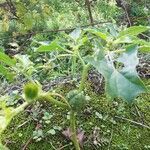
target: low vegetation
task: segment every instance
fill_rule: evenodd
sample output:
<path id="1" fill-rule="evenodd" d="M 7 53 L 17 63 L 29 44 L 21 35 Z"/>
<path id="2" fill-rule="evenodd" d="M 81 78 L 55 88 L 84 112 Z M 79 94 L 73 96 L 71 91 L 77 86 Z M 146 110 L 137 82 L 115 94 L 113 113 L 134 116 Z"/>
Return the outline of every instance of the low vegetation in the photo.
<path id="1" fill-rule="evenodd" d="M 74 149 L 78 150 L 83 149 L 117 149 L 128 150 L 137 149 L 141 150 L 146 149 L 150 149 L 149 141 L 150 133 L 149 95 L 149 65 L 148 61 L 150 47 L 149 40 L 149 27 L 146 22 L 141 23 L 135 22 L 131 17 L 134 13 L 131 2 L 118 1 L 120 0 L 105 2 L 98 10 L 101 0 L 95 1 L 84 0 L 84 3 L 78 1 L 69 3 L 67 0 L 60 5 L 60 1 L 45 2 L 31 1 L 23 2 L 19 0 L 17 1 L 8 1 L 1 3 L 0 7 L 3 8 L 1 12 L 2 16 L 1 20 L 3 29 L 1 35 L 7 39 L 1 42 L 0 53 L 0 73 L 1 77 L 0 116 L 0 149 L 4 150 L 29 149 L 33 150 L 40 149 L 46 150 L 51 149 L 67 149 L 65 150 Z M 78 20 L 65 20 L 72 25 L 80 19 L 85 23 L 84 20 L 87 16 L 80 8 L 84 5 L 89 15 L 90 24 L 71 28 L 61 29 L 57 23 L 58 16 L 67 16 L 66 11 L 77 16 Z M 119 20 L 121 8 L 125 12 L 127 20 L 121 25 L 119 22 L 117 25 L 114 19 Z M 99 15 L 98 11 L 105 13 L 100 17 L 105 21 L 100 23 L 94 21 Z M 111 12 L 117 12 L 113 15 L 107 12 L 103 11 L 105 6 L 112 8 Z M 144 2 L 144 11 L 142 15 L 148 16 L 147 6 Z M 80 13 L 84 14 L 79 18 L 78 13 L 75 9 L 76 4 Z M 52 26 L 48 26 L 51 18 Z M 9 8 L 9 13 L 4 13 Z M 12 38 L 11 43 L 7 38 Z M 15 27 L 13 32 L 12 24 Z M 41 29 L 41 24 L 45 25 Z M 102 24 L 100 28 L 97 24 Z M 143 56 L 148 59 L 143 60 Z M 46 32 L 54 33 L 51 35 Z M 92 12 L 95 8 L 95 13 Z"/>

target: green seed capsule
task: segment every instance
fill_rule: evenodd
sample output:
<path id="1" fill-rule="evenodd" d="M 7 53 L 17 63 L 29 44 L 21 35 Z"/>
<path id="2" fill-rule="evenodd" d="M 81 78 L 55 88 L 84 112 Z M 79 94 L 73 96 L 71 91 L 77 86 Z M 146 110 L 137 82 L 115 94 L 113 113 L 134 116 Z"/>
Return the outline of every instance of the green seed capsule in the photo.
<path id="1" fill-rule="evenodd" d="M 24 91 L 25 97 L 28 102 L 32 102 L 33 101 L 38 97 L 39 89 L 38 85 L 34 82 L 31 82 L 27 83 L 24 87 Z"/>
<path id="2" fill-rule="evenodd" d="M 74 91 L 70 91 L 67 96 L 68 101 L 70 105 L 74 111 L 81 111 L 85 105 L 86 103 L 86 97 L 83 92 L 80 92 L 76 90 L 72 90 Z"/>

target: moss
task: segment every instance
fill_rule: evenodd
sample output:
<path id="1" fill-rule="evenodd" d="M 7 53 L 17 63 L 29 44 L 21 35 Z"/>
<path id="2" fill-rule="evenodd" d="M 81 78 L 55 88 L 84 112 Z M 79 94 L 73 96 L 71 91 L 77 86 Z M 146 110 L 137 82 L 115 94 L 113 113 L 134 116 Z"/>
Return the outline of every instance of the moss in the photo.
<path id="1" fill-rule="evenodd" d="M 78 127 L 82 128 L 85 132 L 85 137 L 83 150 L 101 149 L 104 150 L 110 149 L 117 150 L 123 150 L 127 149 L 132 150 L 142 150 L 146 149 L 149 145 L 150 134 L 150 130 L 121 119 L 118 119 L 114 116 L 119 116 L 145 124 L 149 125 L 150 119 L 150 114 L 149 110 L 150 102 L 150 94 L 141 94 L 137 99 L 135 104 L 129 105 L 125 102 L 118 99 L 115 100 L 115 102 L 107 99 L 105 95 L 99 95 L 94 93 L 88 83 L 85 90 L 91 98 L 86 107 L 82 112 L 78 114 L 77 120 Z M 26 112 L 24 112 L 14 118 L 11 123 L 8 127 L 6 131 L 2 135 L 2 141 L 5 145 L 9 140 L 9 144 L 6 145 L 12 150 L 21 149 L 27 142 L 31 137 L 32 139 L 33 132 L 37 127 L 40 122 L 42 116 L 39 112 L 37 121 L 33 120 L 31 116 Z M 33 139 L 27 146 L 29 150 L 51 150 L 60 148 L 65 146 L 64 150 L 69 150 L 73 148 L 70 142 L 63 137 L 61 133 L 63 131 L 56 131 L 56 135 L 45 135 L 41 142 L 36 142 Z M 51 104 L 43 103 L 40 110 L 45 110 L 51 113 L 53 112 L 53 116 L 51 119 L 51 123 L 47 125 L 45 123 L 41 128 L 45 134 L 55 126 L 61 126 L 63 130 L 68 127 L 69 123 L 67 119 L 67 111 L 56 107 L 52 107 Z M 64 95 L 75 87 L 69 86 L 67 88 L 63 87 L 58 87 L 56 91 Z M 139 108 L 137 113 L 136 105 Z M 22 124 L 22 127 L 17 127 Z M 24 123 L 24 122 L 28 121 L 25 125 Z"/>

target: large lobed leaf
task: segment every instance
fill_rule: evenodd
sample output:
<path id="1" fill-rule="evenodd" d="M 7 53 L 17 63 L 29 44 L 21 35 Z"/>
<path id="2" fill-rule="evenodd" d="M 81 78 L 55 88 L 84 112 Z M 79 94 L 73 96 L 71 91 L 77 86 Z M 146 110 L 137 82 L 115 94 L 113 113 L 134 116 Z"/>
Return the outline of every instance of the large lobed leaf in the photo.
<path id="1" fill-rule="evenodd" d="M 134 45 L 130 45 L 132 46 L 127 47 L 125 52 L 121 55 L 120 55 L 118 59 L 112 59 L 110 55 L 107 55 L 105 56 L 104 52 L 100 51 L 99 54 L 93 57 L 90 57 L 92 56 L 86 58 L 86 61 L 95 67 L 104 77 L 106 82 L 105 81 L 106 90 L 107 94 L 111 96 L 111 98 L 115 98 L 119 97 L 126 100 L 130 102 L 139 94 L 145 91 L 146 90 L 136 71 L 136 65 L 138 64 L 137 51 L 138 47 Z M 123 63 L 124 66 L 121 69 L 115 68 L 114 61 L 116 61 L 119 63 Z"/>

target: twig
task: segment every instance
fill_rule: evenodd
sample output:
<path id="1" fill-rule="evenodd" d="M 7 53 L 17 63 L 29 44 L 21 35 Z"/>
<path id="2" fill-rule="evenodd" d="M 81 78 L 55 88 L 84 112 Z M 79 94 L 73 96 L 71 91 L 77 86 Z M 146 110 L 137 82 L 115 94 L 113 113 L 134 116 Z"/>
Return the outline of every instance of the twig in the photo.
<path id="1" fill-rule="evenodd" d="M 58 32 L 71 31 L 77 28 L 78 27 L 71 27 L 73 28 L 68 28 L 53 30 L 49 30 L 39 31 L 35 32 L 37 31 L 33 32 L 32 32 L 25 34 L 22 35 L 34 35 L 39 33 L 43 33 L 54 32 Z M 99 22 L 92 24 L 95 26 L 96 25 L 108 23 L 111 23 L 111 21 L 107 21 L 103 22 Z M 91 26 L 91 24 L 86 24 L 88 25 L 83 25 L 79 27 L 82 28 L 83 28 Z M 14 35 L 14 37 L 15 37 L 15 36 Z"/>
<path id="2" fill-rule="evenodd" d="M 140 112 L 139 113 L 139 109 L 136 105 L 136 103 L 134 106 L 136 111 L 142 122 L 143 124 L 144 122 L 143 117 L 142 116 Z"/>
<path id="3" fill-rule="evenodd" d="M 88 9 L 90 20 L 91 25 L 93 26 L 94 24 L 93 16 L 92 15 L 91 6 L 89 0 L 85 0 L 85 4 L 86 4 Z"/>
<path id="4" fill-rule="evenodd" d="M 27 146 L 28 146 L 32 139 L 32 136 L 26 143 L 22 149 L 22 150 L 26 150 Z"/>
<path id="5" fill-rule="evenodd" d="M 150 15 L 146 15 L 148 16 L 142 16 L 130 17 L 130 19 L 132 19 L 134 21 L 141 19 L 146 19 L 150 18 Z"/>
<path id="6" fill-rule="evenodd" d="M 30 121 L 31 121 L 31 119 L 26 121 L 25 122 L 19 125 L 18 125 L 17 129 L 23 126 L 29 122 Z"/>
<path id="7" fill-rule="evenodd" d="M 10 12 L 17 18 L 19 19 L 16 13 L 16 9 L 12 1 L 10 0 L 6 0 L 7 3 L 9 7 Z"/>
<path id="8" fill-rule="evenodd" d="M 51 30 L 37 31 L 31 32 L 24 34 L 17 33 L 19 34 L 15 36 L 11 36 L 4 38 L 0 39 L 0 40 L 5 39 L 12 38 L 16 38 L 20 36 L 30 36 L 28 35 L 32 36 L 40 33 L 42 34 L 46 34 L 51 32 L 55 32 L 53 33 L 58 32 L 63 32 L 72 31 L 78 27 L 73 27 L 71 28 L 67 28 L 61 29 Z M 101 24 L 112 23 L 112 21 L 106 21 L 102 22 L 99 22 L 93 23 L 92 26 L 94 26 Z M 85 25 L 79 26 L 80 28 L 84 28 L 89 27 L 92 25 L 90 24 Z"/>
<path id="9" fill-rule="evenodd" d="M 62 150 L 71 144 L 66 144 L 68 145 L 65 145 L 57 149 L 58 150 Z"/>
<path id="10" fill-rule="evenodd" d="M 127 121 L 136 125 L 137 125 L 141 126 L 150 130 L 150 126 L 145 125 L 139 122 L 134 121 L 123 117 L 117 116 L 114 117 L 120 119 Z"/>
<path id="11" fill-rule="evenodd" d="M 49 142 L 54 150 L 57 150 L 53 144 L 51 143 L 53 142 Z"/>
<path id="12" fill-rule="evenodd" d="M 123 0 L 122 3 L 122 5 L 125 11 L 126 16 L 129 24 L 129 26 L 133 26 L 132 25 L 128 12 L 125 4 Z"/>

